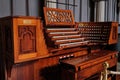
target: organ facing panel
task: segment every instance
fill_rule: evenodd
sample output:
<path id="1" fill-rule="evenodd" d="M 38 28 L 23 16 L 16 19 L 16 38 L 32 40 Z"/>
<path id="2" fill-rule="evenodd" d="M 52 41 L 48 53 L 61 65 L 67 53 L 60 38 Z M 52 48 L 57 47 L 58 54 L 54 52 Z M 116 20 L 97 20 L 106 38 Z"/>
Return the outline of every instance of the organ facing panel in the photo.
<path id="1" fill-rule="evenodd" d="M 47 52 L 45 44 L 43 35 L 42 30 L 42 24 L 40 20 L 40 18 L 20 16 L 16 16 L 12 17 L 5 17 L 1 19 L 2 23 L 1 26 L 2 24 L 4 36 L 5 50 L 5 54 L 9 60 L 15 63 L 19 63 L 20 62 L 32 60 L 40 58 L 46 56 Z"/>

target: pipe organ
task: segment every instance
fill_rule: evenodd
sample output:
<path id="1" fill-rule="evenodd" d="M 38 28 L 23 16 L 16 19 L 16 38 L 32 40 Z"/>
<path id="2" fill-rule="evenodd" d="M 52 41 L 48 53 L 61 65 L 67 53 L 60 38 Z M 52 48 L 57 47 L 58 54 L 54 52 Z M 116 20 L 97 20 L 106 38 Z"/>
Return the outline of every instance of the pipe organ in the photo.
<path id="1" fill-rule="evenodd" d="M 12 16 L 1 18 L 0 21 L 1 28 L 2 33 L 1 38 L 2 36 L 2 44 L 3 46 L 2 55 L 4 55 L 6 79 L 9 80 L 99 80 L 100 78 L 100 74 L 104 69 L 103 65 L 106 61 L 109 65 L 109 70 L 116 70 L 117 60 L 116 56 L 119 52 L 115 50 L 110 50 L 108 47 L 117 43 L 118 39 L 118 23 L 116 22 L 75 22 L 74 19 L 72 12 L 70 10 L 66 10 L 50 8 L 44 7 L 44 21 L 41 20 L 41 18 L 37 18 L 28 16 Z M 107 75 L 110 80 L 115 80 L 116 76 Z"/>

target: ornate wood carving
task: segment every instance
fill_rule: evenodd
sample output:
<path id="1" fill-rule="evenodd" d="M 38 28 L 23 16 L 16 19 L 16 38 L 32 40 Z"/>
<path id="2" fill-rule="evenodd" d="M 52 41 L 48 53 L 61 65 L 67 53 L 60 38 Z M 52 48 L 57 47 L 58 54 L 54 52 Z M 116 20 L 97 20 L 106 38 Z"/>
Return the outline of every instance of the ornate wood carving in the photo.
<path id="1" fill-rule="evenodd" d="M 44 13 L 45 17 L 46 25 L 67 25 L 71 26 L 69 25 L 74 25 L 74 21 L 72 12 L 70 10 L 66 10 L 51 8 L 45 8 L 44 6 Z"/>
<path id="2" fill-rule="evenodd" d="M 36 50 L 36 30 L 35 26 L 19 26 L 18 29 L 19 45 L 19 52 L 24 54 L 25 53 L 35 52 Z"/>

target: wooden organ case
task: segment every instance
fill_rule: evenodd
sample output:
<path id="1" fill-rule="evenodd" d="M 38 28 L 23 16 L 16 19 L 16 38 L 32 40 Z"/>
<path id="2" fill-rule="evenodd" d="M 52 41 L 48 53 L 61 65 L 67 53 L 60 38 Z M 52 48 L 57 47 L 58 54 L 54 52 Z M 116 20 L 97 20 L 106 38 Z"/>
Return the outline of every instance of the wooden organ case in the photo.
<path id="1" fill-rule="evenodd" d="M 1 23 L 2 38 L 3 52 L 2 52 L 5 59 L 4 59 L 6 64 L 5 64 L 6 69 L 6 73 L 5 75 L 7 76 L 7 80 L 12 79 L 12 80 L 24 80 L 24 78 L 28 80 L 30 80 L 29 78 L 25 78 L 23 75 L 23 79 L 21 78 L 17 79 L 18 76 L 19 78 L 19 75 L 17 76 L 18 73 L 23 74 L 25 73 L 20 73 L 20 71 L 24 71 L 24 68 L 23 69 L 19 69 L 22 67 L 20 67 L 21 65 L 18 66 L 18 64 L 30 61 L 39 59 L 39 58 L 47 56 L 48 53 L 46 49 L 44 38 L 42 30 L 42 24 L 40 18 L 28 16 L 7 16 L 9 17 L 4 17 L 0 19 Z M 13 72 L 16 77 L 15 79 L 13 77 Z M 14 70 L 18 70 L 16 71 L 14 73 Z M 29 69 L 29 65 L 27 65 L 28 67 Z M 29 72 L 27 71 L 25 72 L 27 72 L 26 74 Z M 23 65 L 21 66 L 25 67 Z M 38 33 L 40 34 L 37 34 Z M 32 62 L 31 63 L 32 65 Z"/>
<path id="2" fill-rule="evenodd" d="M 117 37 L 118 23 L 116 22 L 83 22 L 75 23 L 73 15 L 70 10 L 66 10 L 50 8 L 44 7 L 45 24 L 44 25 L 40 18 L 38 18 L 27 16 L 23 16 L 5 17 L 0 19 L 1 23 L 2 39 L 3 50 L 3 54 L 5 57 L 6 75 L 7 80 L 86 80 L 93 80 L 91 79 L 97 80 L 100 73 L 103 69 L 102 63 L 106 62 L 110 64 L 109 70 L 116 70 L 117 59 L 116 57 L 117 51 L 108 50 L 106 47 L 107 46 L 117 43 L 118 35 Z M 110 76 L 111 80 L 116 80 L 115 76 Z"/>
<path id="3" fill-rule="evenodd" d="M 40 23 L 40 19 L 38 18 L 33 17 L 17 16 L 12 17 L 8 16 L 10 17 L 1 18 L 1 22 L 2 22 L 1 26 L 5 26 L 3 28 L 3 32 L 5 33 L 3 37 L 4 37 L 4 43 L 7 44 L 3 46 L 5 46 L 5 50 L 4 50 L 7 57 L 10 57 L 6 59 L 8 59 L 12 62 L 14 63 L 18 63 L 22 62 L 36 59 L 42 57 L 40 56 L 45 56 L 47 54 L 47 50 L 44 49 L 46 49 L 44 38 L 41 30 L 41 26 L 42 24 Z M 43 51 L 41 54 L 41 50 Z M 39 34 L 36 33 L 41 33 Z M 41 45 L 38 45 L 39 44 Z"/>

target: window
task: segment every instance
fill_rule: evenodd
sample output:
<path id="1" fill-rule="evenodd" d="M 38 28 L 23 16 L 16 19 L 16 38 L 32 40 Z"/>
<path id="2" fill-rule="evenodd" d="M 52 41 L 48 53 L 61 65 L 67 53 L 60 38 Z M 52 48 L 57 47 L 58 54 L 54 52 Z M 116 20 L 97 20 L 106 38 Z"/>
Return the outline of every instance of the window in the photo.
<path id="1" fill-rule="evenodd" d="M 47 7 L 56 8 L 65 9 L 73 11 L 74 17 L 76 14 L 78 19 L 75 21 L 79 21 L 80 17 L 81 16 L 77 14 L 80 14 L 80 5 L 77 4 L 79 4 L 81 0 L 46 0 L 45 4 Z"/>
<path id="2" fill-rule="evenodd" d="M 45 0 L 45 5 L 48 7 L 53 8 L 57 8 L 71 10 L 73 12 L 74 16 L 76 22 L 85 21 L 94 21 L 94 1 L 90 0 Z"/>

